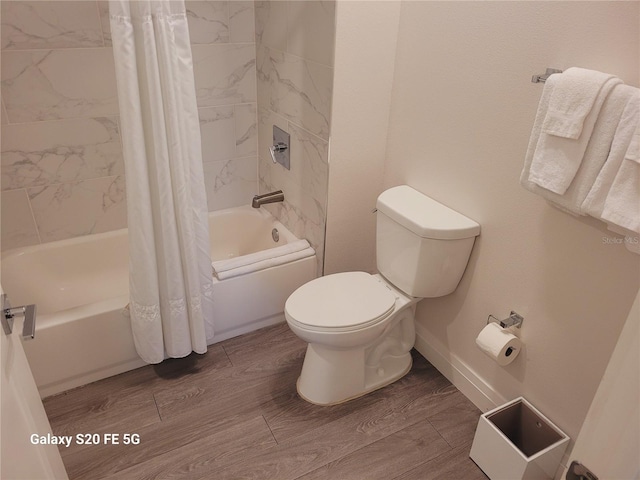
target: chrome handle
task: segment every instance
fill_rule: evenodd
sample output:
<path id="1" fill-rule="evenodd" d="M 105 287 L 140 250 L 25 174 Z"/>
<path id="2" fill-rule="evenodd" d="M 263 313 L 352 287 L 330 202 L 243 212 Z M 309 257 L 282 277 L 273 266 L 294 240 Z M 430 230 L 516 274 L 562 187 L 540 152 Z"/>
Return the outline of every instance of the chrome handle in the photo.
<path id="1" fill-rule="evenodd" d="M 285 151 L 289 148 L 287 144 L 282 142 L 279 142 L 269 147 L 270 154 L 272 159 L 273 163 L 278 163 L 275 154 L 281 152 Z"/>
<path id="2" fill-rule="evenodd" d="M 576 460 L 573 460 L 567 472 L 566 477 L 567 480 L 598 480 L 598 477 L 594 474 L 587 468 Z"/>
<path id="3" fill-rule="evenodd" d="M 31 304 L 23 307 L 24 311 L 24 320 L 22 336 L 26 339 L 33 339 L 35 336 L 36 312 L 36 304 Z"/>
<path id="4" fill-rule="evenodd" d="M 6 335 L 10 335 L 13 330 L 13 324 L 15 315 L 20 315 L 24 317 L 24 321 L 22 335 L 24 339 L 33 339 L 35 335 L 36 309 L 36 305 L 34 304 L 11 308 L 6 294 L 2 294 L 1 299 L 3 313 L 0 317 L 3 329 Z"/>

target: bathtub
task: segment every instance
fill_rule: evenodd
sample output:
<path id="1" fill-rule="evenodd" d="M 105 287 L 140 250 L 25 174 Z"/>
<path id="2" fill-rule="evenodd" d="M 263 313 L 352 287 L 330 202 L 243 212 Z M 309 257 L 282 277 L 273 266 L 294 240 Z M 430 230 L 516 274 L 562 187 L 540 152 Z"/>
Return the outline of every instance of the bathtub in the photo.
<path id="1" fill-rule="evenodd" d="M 133 342 L 130 323 L 125 307 L 128 303 L 128 251 L 127 228 L 116 231 L 10 250 L 2 254 L 2 285 L 13 306 L 36 303 L 37 308 L 36 337 L 23 343 L 40 395 L 44 397 L 145 365 L 136 352 Z M 282 265 L 223 280 L 213 277 L 214 319 L 215 337 L 206 340 L 211 344 L 267 326 L 284 321 L 283 307 L 286 299 L 296 288 L 316 277 L 316 259 L 315 255 Z M 222 260 L 278 247 L 298 239 L 264 209 L 256 209 L 246 206 L 209 213 L 212 260 Z M 277 244 L 272 237 L 273 228 L 278 229 L 279 239 Z"/>

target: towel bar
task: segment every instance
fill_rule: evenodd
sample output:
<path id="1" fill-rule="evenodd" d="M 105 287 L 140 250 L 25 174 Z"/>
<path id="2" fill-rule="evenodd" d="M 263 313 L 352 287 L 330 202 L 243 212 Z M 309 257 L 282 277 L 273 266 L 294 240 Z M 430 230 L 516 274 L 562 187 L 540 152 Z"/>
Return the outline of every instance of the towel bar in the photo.
<path id="1" fill-rule="evenodd" d="M 537 75 L 533 75 L 532 78 L 532 83 L 543 83 L 548 79 L 550 75 L 557 73 L 562 73 L 562 70 L 559 69 L 547 68 L 545 74 Z"/>

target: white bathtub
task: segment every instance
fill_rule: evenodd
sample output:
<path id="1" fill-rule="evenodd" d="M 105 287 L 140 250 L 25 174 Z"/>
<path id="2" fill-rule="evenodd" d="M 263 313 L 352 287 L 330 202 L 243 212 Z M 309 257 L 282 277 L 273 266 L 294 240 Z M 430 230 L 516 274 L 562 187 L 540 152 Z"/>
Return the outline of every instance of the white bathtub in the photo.
<path id="1" fill-rule="evenodd" d="M 128 302 L 128 259 L 127 228 L 122 230 L 7 251 L 2 254 L 2 284 L 13 306 L 35 303 L 38 308 L 35 339 L 23 343 L 39 390 L 43 397 L 144 365 L 134 348 L 128 316 L 122 314 Z M 215 307 L 214 325 L 215 337 L 207 340 L 210 344 L 270 325 L 284 321 L 283 309 L 286 299 L 297 287 L 316 277 L 316 257 L 312 256 L 282 265 L 223 280 L 213 279 L 213 292 Z M 221 260 L 281 246 L 297 239 L 265 210 L 246 206 L 210 213 L 211 260 Z M 277 228 L 281 239 L 276 243 L 272 238 L 272 228 Z"/>

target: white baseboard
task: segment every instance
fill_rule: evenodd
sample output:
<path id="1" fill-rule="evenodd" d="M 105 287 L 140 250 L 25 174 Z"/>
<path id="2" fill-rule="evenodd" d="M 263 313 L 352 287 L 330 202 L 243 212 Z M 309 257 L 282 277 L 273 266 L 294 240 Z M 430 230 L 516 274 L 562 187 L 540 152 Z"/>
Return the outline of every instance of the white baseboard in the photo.
<path id="1" fill-rule="evenodd" d="M 38 387 L 39 392 L 42 399 L 84 385 L 129 371 L 146 365 L 148 364 L 139 358 L 133 359 L 114 365 L 108 365 L 97 370 L 84 373 L 74 377 L 64 379 L 60 381 Z"/>
<path id="2" fill-rule="evenodd" d="M 417 323 L 415 348 L 422 355 L 474 404 L 481 410 L 485 412 L 507 402 L 506 398 L 502 396 L 473 371 L 470 367 L 455 355 L 448 351 L 445 346 L 428 334 L 428 332 Z"/>

